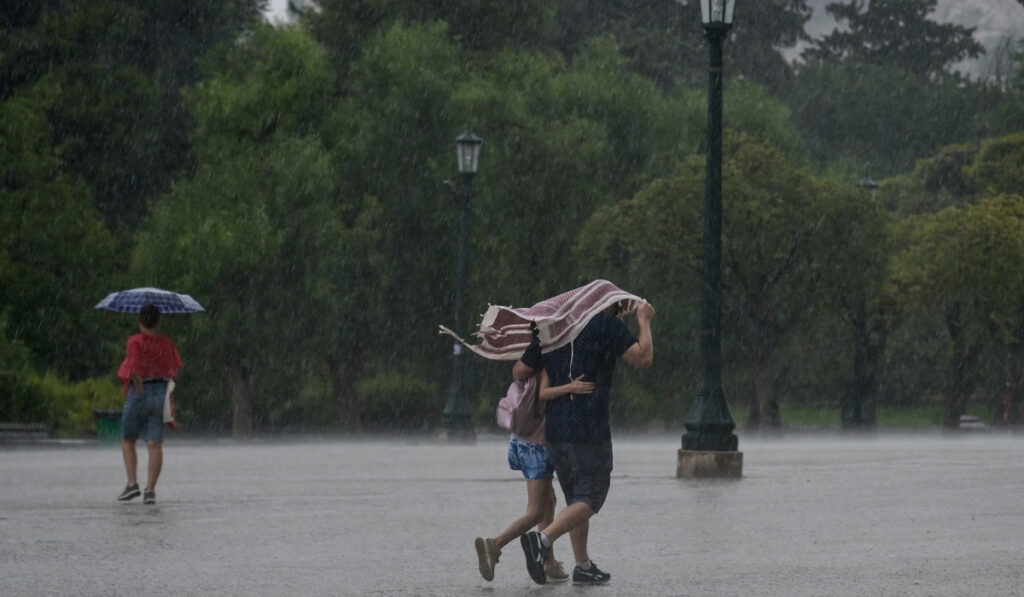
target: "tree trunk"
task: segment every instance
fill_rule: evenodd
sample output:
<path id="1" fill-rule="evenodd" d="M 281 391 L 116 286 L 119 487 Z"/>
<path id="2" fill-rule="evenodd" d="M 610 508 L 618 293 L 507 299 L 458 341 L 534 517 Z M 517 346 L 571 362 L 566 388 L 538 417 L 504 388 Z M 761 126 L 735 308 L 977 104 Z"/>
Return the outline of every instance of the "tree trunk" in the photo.
<path id="1" fill-rule="evenodd" d="M 769 431 L 775 433 L 780 433 L 782 428 L 781 415 L 778 401 L 777 380 L 774 362 L 774 351 L 770 350 L 755 359 L 754 382 L 758 405 L 759 421 L 762 431 Z"/>
<path id="2" fill-rule="evenodd" d="M 1002 416 L 1002 420 L 1007 426 L 1016 427 L 1024 426 L 1024 374 L 1024 310 L 1022 308 L 1014 335 L 1016 342 L 1010 346 L 1009 364 L 1008 368 L 1006 393 Z"/>
<path id="3" fill-rule="evenodd" d="M 760 430 L 761 417 L 760 416 L 760 409 L 757 391 L 756 391 L 751 395 L 749 403 L 748 414 L 745 426 L 745 430 L 752 432 L 756 432 Z"/>
<path id="4" fill-rule="evenodd" d="M 232 436 L 236 439 L 247 439 L 252 437 L 254 428 L 253 403 L 249 377 L 246 371 L 241 366 L 230 366 L 229 371 L 231 390 L 232 418 Z"/>
<path id="5" fill-rule="evenodd" d="M 955 304 L 948 310 L 946 318 L 947 326 L 952 342 L 952 355 L 948 371 L 946 396 L 947 406 L 944 427 L 950 430 L 958 429 L 961 415 L 964 414 L 969 397 L 973 390 L 973 385 L 971 381 L 971 373 L 972 363 L 979 348 L 966 346 L 960 315 L 959 305 Z"/>
<path id="6" fill-rule="evenodd" d="M 874 428 L 877 422 L 876 417 L 877 409 L 882 391 L 882 365 L 887 346 L 888 332 L 888 324 L 884 311 L 878 315 L 872 328 L 876 340 L 872 343 L 869 339 L 866 363 L 867 386 L 867 394 L 864 406 L 864 413 L 865 419 L 870 427 Z"/>
<path id="7" fill-rule="evenodd" d="M 328 362 L 333 390 L 338 410 L 339 421 L 344 431 L 349 432 L 356 432 L 361 430 L 361 413 L 362 407 L 359 401 L 354 381 L 356 377 L 353 367 L 343 358 L 330 358 Z"/>
<path id="8" fill-rule="evenodd" d="M 868 326 L 866 303 L 866 296 L 862 293 L 858 300 L 853 319 L 854 336 L 852 361 L 853 365 L 852 381 L 841 404 L 841 421 L 843 430 L 862 430 L 870 426 L 866 412 L 866 406 L 871 390 L 871 382 L 868 361 L 870 334 Z"/>

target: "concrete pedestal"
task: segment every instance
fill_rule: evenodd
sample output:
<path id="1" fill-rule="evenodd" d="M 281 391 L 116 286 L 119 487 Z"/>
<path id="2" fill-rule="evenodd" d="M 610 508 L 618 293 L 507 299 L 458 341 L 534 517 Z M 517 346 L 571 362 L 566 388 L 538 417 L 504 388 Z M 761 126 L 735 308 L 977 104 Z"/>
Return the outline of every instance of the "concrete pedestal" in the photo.
<path id="1" fill-rule="evenodd" d="M 679 449 L 677 463 L 677 478 L 738 478 L 742 476 L 742 469 L 743 453 L 732 451 L 700 451 Z"/>

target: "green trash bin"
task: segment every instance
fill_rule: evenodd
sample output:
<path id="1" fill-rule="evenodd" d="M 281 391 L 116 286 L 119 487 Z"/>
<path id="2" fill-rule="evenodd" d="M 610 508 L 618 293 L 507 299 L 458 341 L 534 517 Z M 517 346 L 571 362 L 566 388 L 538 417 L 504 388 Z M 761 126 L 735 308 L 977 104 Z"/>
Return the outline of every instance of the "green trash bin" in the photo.
<path id="1" fill-rule="evenodd" d="M 121 435 L 121 423 L 122 411 L 118 410 L 95 410 L 94 413 L 96 421 L 97 433 L 97 437 L 99 441 L 109 443 L 120 441 Z"/>

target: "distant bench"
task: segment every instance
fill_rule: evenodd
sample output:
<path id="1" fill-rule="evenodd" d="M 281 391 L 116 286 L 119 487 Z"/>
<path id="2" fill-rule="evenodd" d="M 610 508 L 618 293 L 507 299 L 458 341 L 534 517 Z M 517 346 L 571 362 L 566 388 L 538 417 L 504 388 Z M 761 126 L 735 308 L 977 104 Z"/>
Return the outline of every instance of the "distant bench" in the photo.
<path id="1" fill-rule="evenodd" d="M 46 425 L 41 423 L 0 423 L 0 441 L 23 440 L 31 440 L 48 439 L 48 433 Z"/>

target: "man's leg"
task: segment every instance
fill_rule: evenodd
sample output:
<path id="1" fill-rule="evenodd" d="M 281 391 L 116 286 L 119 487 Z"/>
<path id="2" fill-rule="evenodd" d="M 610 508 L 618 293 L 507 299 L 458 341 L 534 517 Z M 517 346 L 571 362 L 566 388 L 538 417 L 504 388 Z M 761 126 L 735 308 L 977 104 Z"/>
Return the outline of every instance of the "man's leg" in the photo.
<path id="1" fill-rule="evenodd" d="M 608 492 L 612 462 L 611 442 L 593 446 L 574 446 L 574 457 L 572 474 L 573 494 L 576 501 L 562 513 L 570 515 L 564 517 L 560 516 L 547 528 L 542 532 L 549 537 L 557 536 L 565 532 L 569 532 L 576 563 L 572 576 L 573 584 L 581 583 L 586 584 L 607 582 L 610 578 L 609 574 L 597 568 L 590 559 L 588 551 L 589 520 L 603 504 Z M 577 511 L 567 513 L 570 508 Z"/>
<path id="2" fill-rule="evenodd" d="M 122 439 L 122 448 L 123 458 L 127 476 L 127 481 L 129 485 L 133 485 L 137 483 L 137 461 L 136 440 Z"/>
<path id="3" fill-rule="evenodd" d="M 590 517 L 594 515 L 593 509 L 586 502 L 574 502 L 558 513 L 553 522 L 541 531 L 552 542 L 564 534 L 571 531 L 578 526 L 588 522 Z M 586 539 L 586 534 L 584 534 L 584 542 Z M 576 549 L 574 540 L 574 553 Z"/>
<path id="4" fill-rule="evenodd" d="M 148 453 L 148 474 L 146 491 L 151 492 L 155 491 L 155 487 L 162 468 L 162 442 L 154 441 L 147 441 Z"/>
<path id="5" fill-rule="evenodd" d="M 576 564 L 587 562 L 590 558 L 589 557 L 587 546 L 589 533 L 589 518 L 570 530 L 570 537 Z"/>

